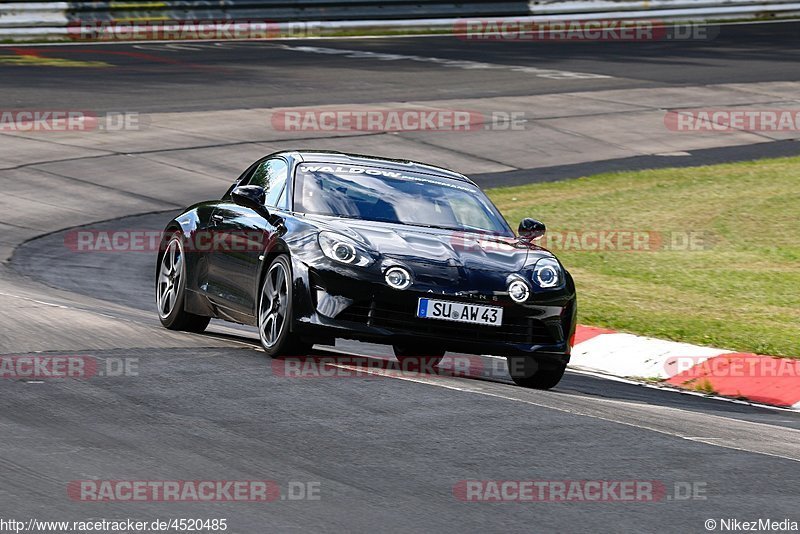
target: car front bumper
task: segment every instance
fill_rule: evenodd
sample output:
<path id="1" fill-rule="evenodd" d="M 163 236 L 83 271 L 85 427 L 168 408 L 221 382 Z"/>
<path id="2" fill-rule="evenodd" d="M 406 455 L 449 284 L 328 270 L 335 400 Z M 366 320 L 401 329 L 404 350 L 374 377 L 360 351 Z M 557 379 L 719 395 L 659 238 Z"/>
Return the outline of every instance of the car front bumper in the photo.
<path id="1" fill-rule="evenodd" d="M 388 287 L 379 273 L 324 264 L 312 267 L 296 259 L 293 263 L 294 275 L 294 331 L 312 338 L 343 338 L 387 344 L 404 343 L 472 354 L 489 354 L 498 356 L 531 355 L 540 360 L 566 364 L 569 359 L 571 339 L 575 330 L 576 304 L 574 286 L 569 275 L 563 288 L 535 293 L 523 304 L 516 303 L 507 296 L 505 275 L 490 272 L 470 273 L 466 276 L 443 279 L 416 280 L 410 289 L 400 291 Z M 482 325 L 416 317 L 419 298 L 427 298 L 503 307 L 503 324 L 499 326 Z"/>

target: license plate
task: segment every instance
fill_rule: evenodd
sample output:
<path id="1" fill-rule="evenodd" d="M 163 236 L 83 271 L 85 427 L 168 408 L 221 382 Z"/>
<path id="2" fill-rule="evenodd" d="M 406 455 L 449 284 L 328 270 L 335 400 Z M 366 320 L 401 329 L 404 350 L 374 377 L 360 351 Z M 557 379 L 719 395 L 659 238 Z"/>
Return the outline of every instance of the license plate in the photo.
<path id="1" fill-rule="evenodd" d="M 437 319 L 455 321 L 467 323 L 500 326 L 502 323 L 502 315 L 503 309 L 499 307 L 457 302 L 420 298 L 418 304 L 417 316 L 421 318 Z"/>

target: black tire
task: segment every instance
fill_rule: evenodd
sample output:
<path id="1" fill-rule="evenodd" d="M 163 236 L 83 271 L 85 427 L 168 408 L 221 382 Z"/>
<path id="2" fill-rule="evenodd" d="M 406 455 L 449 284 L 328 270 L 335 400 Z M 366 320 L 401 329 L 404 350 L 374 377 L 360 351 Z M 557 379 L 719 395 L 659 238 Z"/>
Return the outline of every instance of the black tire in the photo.
<path id="1" fill-rule="evenodd" d="M 278 255 L 270 264 L 260 284 L 256 313 L 257 325 L 262 346 L 267 355 L 273 358 L 292 356 L 303 356 L 311 352 L 312 344 L 305 342 L 291 332 L 291 328 L 293 316 L 293 296 L 291 263 L 287 255 Z M 267 298 L 275 299 L 276 293 L 269 295 L 271 282 L 273 291 L 277 292 L 278 301 L 266 302 Z M 273 323 L 275 327 L 274 336 L 272 328 Z"/>
<path id="2" fill-rule="evenodd" d="M 436 367 L 441 361 L 446 351 L 444 349 L 433 347 L 424 348 L 418 345 L 404 344 L 394 344 L 393 349 L 396 359 L 400 362 L 402 370 L 417 370 Z"/>
<path id="3" fill-rule="evenodd" d="M 522 387 L 545 390 L 555 387 L 561 381 L 566 369 L 566 365 L 552 364 L 547 367 L 543 367 L 538 364 L 534 358 L 526 356 L 512 356 L 507 358 L 508 371 L 514 383 Z"/>
<path id="4" fill-rule="evenodd" d="M 186 331 L 198 333 L 203 332 L 210 322 L 210 317 L 197 315 L 185 311 L 185 296 L 186 274 L 185 249 L 183 243 L 183 235 L 179 232 L 175 232 L 166 243 L 163 254 L 158 255 L 158 266 L 155 285 L 156 293 L 156 304 L 162 325 L 171 330 Z"/>

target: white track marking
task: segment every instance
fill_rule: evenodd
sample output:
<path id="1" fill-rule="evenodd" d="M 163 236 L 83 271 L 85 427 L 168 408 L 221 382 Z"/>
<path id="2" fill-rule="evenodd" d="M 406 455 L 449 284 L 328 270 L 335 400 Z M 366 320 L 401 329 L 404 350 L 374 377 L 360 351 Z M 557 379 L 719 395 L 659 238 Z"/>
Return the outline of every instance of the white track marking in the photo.
<path id="1" fill-rule="evenodd" d="M 13 294 L 2 292 L 0 292 L 0 296 L 2 296 L 19 299 L 27 301 L 46 306 L 59 308 L 64 309 L 76 309 L 68 306 L 39 300 L 32 298 Z"/>
<path id="2" fill-rule="evenodd" d="M 576 345 L 573 349 L 570 363 L 576 366 L 614 375 L 664 379 L 669 378 L 693 366 L 698 365 L 710 358 L 732 352 L 728 350 L 712 348 L 617 332 L 601 334 Z"/>
<path id="3" fill-rule="evenodd" d="M 714 446 L 780 458 L 800 462 L 800 430 L 785 427 L 753 422 L 658 405 L 649 405 L 627 401 L 571 395 L 567 397 L 522 389 L 516 391 L 520 396 L 541 394 L 543 398 L 554 402 L 537 401 L 488 390 L 492 388 L 506 387 L 508 385 L 482 381 L 472 384 L 468 380 L 438 376 L 430 378 L 392 374 L 383 370 L 346 365 L 328 364 L 343 369 L 417 383 L 523 403 L 566 413 L 620 424 Z M 705 437 L 698 437 L 700 433 L 682 432 L 669 426 L 680 426 L 688 430 L 704 430 Z M 642 419 L 648 420 L 651 424 L 641 424 Z M 737 443 L 737 439 L 748 444 Z M 612 408 L 604 413 L 603 409 Z M 712 435 L 716 433 L 729 435 Z"/>
<path id="4" fill-rule="evenodd" d="M 435 64 L 448 68 L 457 68 L 467 70 L 508 70 L 521 73 L 532 74 L 536 77 L 561 80 L 576 79 L 607 79 L 613 77 L 608 75 L 576 72 L 552 69 L 543 69 L 536 67 L 490 63 L 467 60 L 459 60 L 425 56 L 383 53 L 357 50 L 306 46 L 279 45 L 282 49 L 301 52 L 328 55 L 342 55 L 348 58 L 361 59 L 370 59 L 382 61 L 412 61 Z"/>
<path id="5" fill-rule="evenodd" d="M 18 299 L 34 303 L 45 306 L 93 314 L 116 320 L 121 320 L 121 318 L 113 315 L 95 310 L 89 310 L 82 308 L 48 302 L 24 296 L 4 292 L 0 292 L 0 296 Z"/>

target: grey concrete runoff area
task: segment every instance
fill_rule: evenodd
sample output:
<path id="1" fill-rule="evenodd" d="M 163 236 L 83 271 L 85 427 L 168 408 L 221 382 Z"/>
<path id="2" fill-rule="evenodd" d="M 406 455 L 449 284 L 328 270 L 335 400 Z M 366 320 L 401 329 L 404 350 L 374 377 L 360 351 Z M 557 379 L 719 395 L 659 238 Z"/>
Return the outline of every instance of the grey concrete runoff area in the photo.
<path id="1" fill-rule="evenodd" d="M 499 360 L 481 356 L 482 370 L 471 375 L 401 377 L 385 373 L 295 380 L 262 353 L 253 330 L 215 321 L 203 335 L 163 330 L 151 303 L 154 257 L 145 253 L 77 253 L 64 244 L 71 229 L 156 230 L 187 204 L 218 197 L 248 164 L 266 153 L 291 148 L 331 149 L 425 161 L 464 172 L 486 187 L 575 178 L 597 172 L 713 163 L 800 154 L 797 132 L 677 131 L 668 127 L 667 113 L 696 109 L 794 109 L 800 107 L 800 23 L 725 25 L 714 40 L 699 42 L 573 43 L 467 42 L 450 37 L 0 47 L 0 94 L 3 110 L 77 110 L 100 117 L 99 126 L 71 131 L 0 131 L 0 356 L 69 356 L 90 358 L 103 371 L 88 379 L 0 380 L 0 520 L 117 520 L 226 519 L 230 533 L 293 532 L 720 532 L 726 521 L 800 521 L 800 417 L 797 413 L 699 397 L 571 371 L 551 392 L 514 387 Z M 82 481 L 272 481 L 281 494 L 268 502 L 176 502 L 161 500 L 86 502 L 74 488 Z M 555 502 L 467 502 L 462 499 L 466 481 L 627 481 L 662 488 L 656 498 Z M 303 113 L 390 110 L 467 111 L 476 123 L 462 131 L 294 131 L 275 118 L 288 110 Z M 389 347 L 341 342 L 336 353 L 390 359 Z M 516 117 L 513 128 L 491 123 L 491 117 Z"/>

